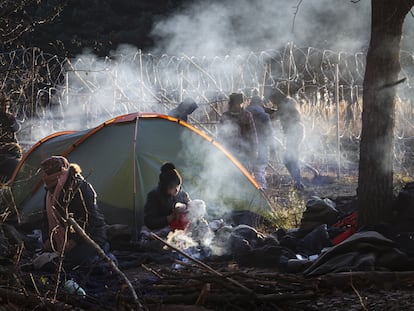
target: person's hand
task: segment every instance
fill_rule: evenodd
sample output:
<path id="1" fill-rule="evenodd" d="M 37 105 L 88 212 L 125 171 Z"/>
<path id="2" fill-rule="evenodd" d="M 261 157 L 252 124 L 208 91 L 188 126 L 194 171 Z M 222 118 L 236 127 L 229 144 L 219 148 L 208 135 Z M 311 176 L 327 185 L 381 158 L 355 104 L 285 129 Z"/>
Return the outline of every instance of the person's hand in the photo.
<path id="1" fill-rule="evenodd" d="M 181 214 L 185 214 L 188 212 L 187 207 L 187 205 L 183 203 L 177 202 L 171 214 L 167 216 L 167 220 L 169 224 L 170 223 L 174 220 L 176 220 Z"/>
<path id="2" fill-rule="evenodd" d="M 188 211 L 187 209 L 187 205 L 183 203 L 179 202 L 178 201 L 175 205 L 175 208 L 173 213 L 180 214 L 187 213 Z"/>

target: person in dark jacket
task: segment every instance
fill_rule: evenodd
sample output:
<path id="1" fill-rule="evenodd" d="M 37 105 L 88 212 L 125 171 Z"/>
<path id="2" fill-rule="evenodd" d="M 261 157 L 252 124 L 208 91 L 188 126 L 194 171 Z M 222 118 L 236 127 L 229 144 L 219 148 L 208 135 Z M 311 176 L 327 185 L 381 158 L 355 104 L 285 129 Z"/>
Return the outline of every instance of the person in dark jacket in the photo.
<path id="1" fill-rule="evenodd" d="M 267 188 L 266 176 L 265 171 L 268 164 L 269 158 L 269 149 L 273 147 L 273 129 L 270 117 L 265 111 L 263 105 L 263 100 L 258 94 L 257 90 L 255 90 L 249 104 L 246 109 L 248 111 L 252 114 L 254 121 L 257 134 L 258 142 L 258 154 L 256 160 L 253 165 L 253 174 L 255 178 L 263 189 Z"/>
<path id="2" fill-rule="evenodd" d="M 301 117 L 296 100 L 286 95 L 279 90 L 275 90 L 270 99 L 277 110 L 272 116 L 279 120 L 285 137 L 285 146 L 284 163 L 295 183 L 295 187 L 300 190 L 304 189 L 301 177 L 299 161 L 300 150 L 300 146 L 304 139 L 305 133 L 305 129 L 301 119 Z"/>
<path id="3" fill-rule="evenodd" d="M 218 134 L 220 140 L 239 161 L 249 169 L 251 169 L 251 165 L 255 160 L 257 156 L 258 141 L 256 129 L 253 117 L 251 113 L 242 107 L 243 101 L 243 94 L 239 93 L 232 93 L 229 97 L 229 109 L 222 114 L 220 121 L 220 126 Z"/>
<path id="4" fill-rule="evenodd" d="M 166 232 L 176 229 L 183 229 L 189 224 L 185 217 L 187 210 L 186 206 L 191 200 L 187 192 L 186 192 L 181 189 L 182 183 L 182 177 L 176 169 L 173 163 L 167 162 L 161 168 L 158 185 L 147 194 L 147 198 L 144 207 L 144 224 L 150 231 L 157 231 L 166 229 Z"/>
<path id="5" fill-rule="evenodd" d="M 184 121 L 188 123 L 188 116 L 194 112 L 198 107 L 197 103 L 191 98 L 185 98 L 177 107 L 169 111 L 168 115 Z"/>
<path id="6" fill-rule="evenodd" d="M 22 150 L 19 144 L 13 142 L 11 143 L 6 143 L 0 144 L 0 183 L 7 183 L 11 178 L 22 157 Z"/>
<path id="7" fill-rule="evenodd" d="M 10 102 L 10 98 L 4 93 L 0 93 L 0 143 L 18 143 L 16 133 L 20 130 L 20 126 L 16 119 L 14 115 L 9 112 Z"/>
<path id="8" fill-rule="evenodd" d="M 71 214 L 74 219 L 97 244 L 105 250 L 108 248 L 106 237 L 106 223 L 103 215 L 97 204 L 97 196 L 91 184 L 86 181 L 81 174 L 81 168 L 76 164 L 70 164 L 66 158 L 61 156 L 53 156 L 48 158 L 41 163 L 42 173 L 42 179 L 45 185 L 46 191 L 46 196 L 45 200 L 48 230 L 47 238 L 44 242 L 44 250 L 50 252 L 64 252 L 65 256 L 65 263 L 70 266 L 88 264 L 97 254 L 95 249 L 91 246 L 71 227 L 66 230 L 59 215 Z M 67 239 L 64 237 L 67 233 Z"/>

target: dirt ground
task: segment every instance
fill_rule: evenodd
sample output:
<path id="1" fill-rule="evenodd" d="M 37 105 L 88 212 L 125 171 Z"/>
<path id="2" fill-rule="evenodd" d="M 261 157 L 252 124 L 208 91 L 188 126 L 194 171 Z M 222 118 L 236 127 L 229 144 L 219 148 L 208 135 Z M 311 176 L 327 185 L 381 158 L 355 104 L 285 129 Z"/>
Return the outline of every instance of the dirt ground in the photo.
<path id="1" fill-rule="evenodd" d="M 155 263 L 152 259 L 145 263 L 122 269 L 131 282 L 142 302 L 148 310 L 167 311 L 237 310 L 316 311 L 322 310 L 337 311 L 364 311 L 368 310 L 381 311 L 414 310 L 414 272 L 345 272 L 306 279 L 302 274 L 283 274 L 274 269 L 242 268 L 231 260 L 218 262 L 210 261 L 204 262 L 216 272 L 209 271 L 194 262 L 180 263 L 181 269 L 170 263 Z M 340 197 L 352 198 L 356 195 L 357 180 L 355 171 L 341 174 L 338 179 L 335 173 L 323 174 L 317 178 L 305 172 L 304 177 L 305 191 L 295 190 L 289 176 L 281 169 L 277 174 L 269 175 L 269 187 L 266 192 L 272 205 L 286 227 L 293 227 L 298 224 L 307 200 L 312 196 L 326 197 L 334 199 Z M 20 301 L 4 299 L 0 301 L 0 310 L 22 310 Z M 116 310 L 131 310 L 128 305 L 117 305 Z M 49 310 L 56 310 L 60 307 L 55 305 Z M 246 288 L 252 292 L 246 292 Z"/>
<path id="2" fill-rule="evenodd" d="M 254 280 L 257 275 L 262 275 L 263 271 L 254 268 L 239 270 L 236 264 L 229 262 L 215 267 L 219 271 L 224 274 L 236 271 L 245 274 L 239 280 L 254 287 L 259 291 L 274 283 L 274 287 L 271 291 L 286 298 L 268 304 L 264 303 L 229 306 L 231 298 L 227 302 L 223 301 L 222 304 L 208 304 L 208 297 L 205 304 L 193 305 L 186 305 L 170 303 L 151 305 L 151 309 L 158 310 L 283 310 L 291 311 L 300 310 L 331 310 L 356 310 L 414 310 L 413 288 L 414 284 L 414 273 L 403 276 L 392 272 L 394 282 L 389 282 L 382 275 L 373 277 L 370 273 L 359 275 L 360 282 L 349 274 L 338 283 L 335 279 L 323 281 L 323 278 L 314 278 L 306 279 L 300 273 L 288 276 L 278 274 L 270 269 L 264 272 L 273 275 L 265 280 L 261 279 Z M 317 178 L 305 174 L 304 182 L 306 187 L 305 191 L 296 191 L 292 185 L 288 175 L 281 173 L 269 178 L 271 186 L 266 192 L 274 206 L 282 210 L 279 214 L 287 213 L 286 224 L 293 225 L 299 221 L 306 202 L 313 195 L 330 198 L 347 197 L 352 197 L 356 195 L 357 179 L 355 172 L 344 174 L 338 178 L 335 174 L 324 175 Z M 196 270 L 201 268 L 193 266 L 183 269 L 181 278 L 168 281 L 168 273 L 160 285 L 168 292 L 169 285 L 174 284 L 179 293 L 185 278 L 191 278 L 191 274 Z M 129 271 L 129 275 L 133 281 L 145 275 L 152 274 L 141 268 L 139 270 Z M 149 265 L 149 268 L 160 273 L 167 271 L 172 267 L 159 267 Z M 287 280 L 288 286 L 283 282 Z"/>
<path id="3" fill-rule="evenodd" d="M 386 273 L 367 272 L 366 278 L 362 273 L 357 273 L 354 279 L 349 273 L 345 275 L 329 275 L 316 278 L 305 279 L 301 274 L 279 274 L 269 269 L 243 269 L 228 275 L 228 272 L 235 268 L 230 263 L 227 267 L 223 266 L 219 267 L 213 265 L 216 270 L 255 289 L 256 294 L 260 295 L 266 287 L 272 293 L 267 296 L 278 295 L 277 299 L 271 301 L 263 295 L 262 299 L 255 302 L 244 297 L 247 301 L 243 305 L 231 299 L 234 292 L 227 293 L 227 288 L 218 288 L 219 286 L 210 280 L 210 290 L 203 303 L 195 303 L 203 292 L 202 285 L 194 296 L 188 295 L 194 285 L 193 280 L 201 280 L 194 266 L 186 268 L 178 272 L 172 277 L 167 271 L 171 268 L 165 266 L 147 265 L 146 268 L 153 269 L 154 273 L 160 275 L 164 278 L 151 289 L 162 289 L 164 295 L 171 290 L 171 299 L 164 297 L 162 301 L 155 303 L 150 294 L 144 295 L 144 299 L 151 310 L 276 310 L 297 311 L 301 310 L 314 311 L 322 310 L 339 311 L 349 311 L 370 310 L 379 311 L 414 310 L 413 287 L 413 276 L 410 271 L 393 275 L 393 281 L 390 283 L 390 275 Z M 129 271 L 128 276 L 134 284 L 139 279 L 150 277 L 151 273 L 144 269 Z M 268 275 L 266 283 L 260 276 Z M 248 282 L 256 279 L 256 283 Z M 274 288 L 268 288 L 271 283 Z M 180 303 L 180 300 L 187 303 Z M 193 274 L 195 279 L 191 279 Z"/>

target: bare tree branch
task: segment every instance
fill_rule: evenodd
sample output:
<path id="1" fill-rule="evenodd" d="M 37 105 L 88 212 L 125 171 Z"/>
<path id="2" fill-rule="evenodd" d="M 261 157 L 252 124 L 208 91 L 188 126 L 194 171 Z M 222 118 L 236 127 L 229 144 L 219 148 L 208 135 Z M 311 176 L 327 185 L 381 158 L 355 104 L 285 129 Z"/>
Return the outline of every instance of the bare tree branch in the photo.
<path id="1" fill-rule="evenodd" d="M 49 7 L 47 3 L 43 0 L 19 0 L 17 1 L 8 0 L 0 2 L 0 36 L 2 44 L 9 44 L 15 42 L 24 34 L 34 30 L 39 25 L 52 22 L 59 16 L 63 9 L 67 4 L 68 0 L 63 1 L 59 4 L 52 7 Z M 37 8 L 40 7 L 44 8 L 44 14 L 35 14 Z M 41 6 L 42 2 L 45 3 L 43 7 Z"/>

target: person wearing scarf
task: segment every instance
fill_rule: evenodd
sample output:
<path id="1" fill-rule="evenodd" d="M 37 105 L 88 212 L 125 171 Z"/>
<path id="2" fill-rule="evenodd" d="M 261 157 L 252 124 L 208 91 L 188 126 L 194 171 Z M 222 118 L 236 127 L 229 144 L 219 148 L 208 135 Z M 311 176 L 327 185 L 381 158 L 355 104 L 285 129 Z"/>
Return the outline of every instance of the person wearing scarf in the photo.
<path id="1" fill-rule="evenodd" d="M 86 262 L 96 256 L 96 250 L 84 241 L 80 235 L 71 227 L 66 229 L 59 215 L 65 215 L 70 214 L 75 220 L 85 231 L 99 246 L 103 247 L 107 245 L 106 238 L 106 224 L 102 213 L 98 207 L 96 200 L 96 193 L 91 184 L 86 181 L 82 176 L 80 167 L 76 164 L 70 164 L 66 158 L 61 156 L 53 156 L 48 158 L 41 163 L 42 173 L 42 179 L 45 185 L 46 191 L 46 196 L 45 200 L 48 229 L 48 237 L 44 243 L 44 251 L 65 253 L 65 260 L 74 265 L 78 265 Z"/>

